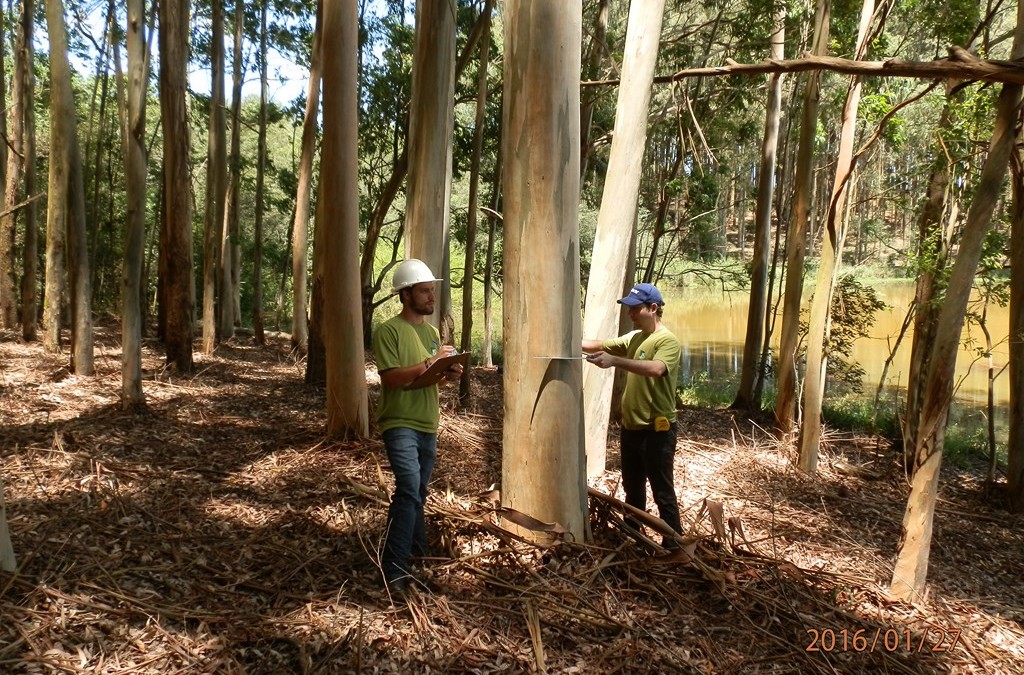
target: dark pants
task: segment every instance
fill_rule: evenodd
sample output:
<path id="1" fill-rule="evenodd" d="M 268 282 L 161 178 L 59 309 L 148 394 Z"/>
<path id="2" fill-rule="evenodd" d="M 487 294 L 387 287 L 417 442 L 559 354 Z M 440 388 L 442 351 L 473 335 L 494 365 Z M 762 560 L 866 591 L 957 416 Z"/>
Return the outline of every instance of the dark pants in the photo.
<path id="1" fill-rule="evenodd" d="M 436 435 L 405 428 L 395 428 L 384 431 L 382 435 L 390 465 L 395 477 L 395 489 L 389 509 L 385 543 L 382 559 L 384 578 L 390 583 L 409 575 L 410 558 L 414 555 L 425 555 L 427 550 L 424 509 L 430 479 L 436 456 Z"/>
<path id="2" fill-rule="evenodd" d="M 626 498 L 626 503 L 645 512 L 647 500 L 646 483 L 650 482 L 655 502 L 659 510 L 659 517 L 676 532 L 681 533 L 680 515 L 674 485 L 674 457 L 676 446 L 677 424 L 673 422 L 667 431 L 621 429 L 621 463 L 622 483 Z M 629 522 L 635 528 L 636 522 Z"/>

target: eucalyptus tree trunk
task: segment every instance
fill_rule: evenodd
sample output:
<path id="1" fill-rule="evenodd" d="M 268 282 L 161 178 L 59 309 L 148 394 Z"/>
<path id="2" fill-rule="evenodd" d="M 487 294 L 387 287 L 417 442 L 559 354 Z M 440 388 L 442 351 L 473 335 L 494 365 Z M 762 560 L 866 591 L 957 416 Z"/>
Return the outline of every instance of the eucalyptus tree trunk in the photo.
<path id="1" fill-rule="evenodd" d="M 211 2 L 212 20 L 210 49 L 211 71 L 211 91 L 209 116 L 203 248 L 203 290 L 202 341 L 204 354 L 212 354 L 219 338 L 218 331 L 222 326 L 225 307 L 230 307 L 229 296 L 223 295 L 222 280 L 222 244 L 225 215 L 225 199 L 227 184 L 226 147 L 224 24 L 224 7 L 222 2 Z"/>
<path id="2" fill-rule="evenodd" d="M 484 366 L 489 367 L 493 366 L 493 313 L 494 259 L 497 235 L 501 218 L 499 211 L 501 195 L 503 156 L 502 152 L 503 142 L 499 139 L 495 163 L 490 204 L 490 210 L 488 214 L 488 236 L 486 250 L 486 256 L 483 273 L 483 322 L 482 357 Z M 503 133 L 499 128 L 499 135 Z"/>
<path id="3" fill-rule="evenodd" d="M 664 12 L 664 0 L 647 0 L 630 4 L 614 130 L 596 230 L 590 276 L 587 286 L 583 324 L 583 336 L 596 339 L 612 337 L 618 334 L 622 306 L 616 303 L 624 286 L 631 285 L 624 275 L 628 265 L 627 255 L 633 235 L 643 160 L 646 144 L 647 118 Z M 609 415 L 616 369 L 586 368 L 583 373 L 584 411 L 586 422 L 586 442 L 587 476 L 596 477 L 605 471 Z"/>
<path id="4" fill-rule="evenodd" d="M 782 73 L 776 73 L 769 76 L 764 133 L 758 170 L 753 249 L 751 263 L 751 282 L 739 388 L 732 407 L 760 411 L 761 405 L 759 397 L 755 397 L 755 386 L 764 365 L 760 355 L 768 308 L 768 278 L 771 249 L 771 230 L 782 96 Z M 785 57 L 784 48 L 786 8 L 784 3 L 779 3 L 775 9 L 774 28 L 771 38 L 770 59 L 779 61 Z"/>
<path id="5" fill-rule="evenodd" d="M 175 364 L 179 373 L 191 372 L 193 366 L 192 349 L 193 290 L 192 285 L 193 264 L 191 238 L 192 226 L 192 207 L 189 156 L 190 151 L 187 100 L 187 77 L 189 22 L 189 0 L 160 0 L 159 6 L 159 43 L 161 123 L 164 149 L 163 170 L 163 205 L 160 262 L 162 288 L 160 298 L 162 309 L 167 362 Z"/>
<path id="6" fill-rule="evenodd" d="M 842 251 L 846 230 L 846 206 L 849 193 L 851 177 L 855 168 L 854 146 L 862 80 L 855 75 L 851 80 L 843 111 L 835 175 L 827 210 L 815 290 L 810 309 L 805 384 L 803 391 L 803 409 L 799 437 L 799 468 L 807 474 L 816 473 L 821 433 L 821 415 L 827 372 L 827 345 L 830 333 L 830 317 L 834 290 L 841 267 Z M 857 41 L 858 49 L 857 58 L 863 58 L 867 48 L 867 39 L 875 4 L 874 0 L 864 0 L 861 11 Z"/>
<path id="7" fill-rule="evenodd" d="M 265 169 L 267 157 L 268 93 L 267 38 L 267 5 L 263 4 L 260 11 L 260 35 L 259 52 L 260 74 L 260 100 L 258 130 L 257 163 L 255 194 L 253 279 L 253 307 L 252 314 L 254 337 L 256 344 L 261 346 L 265 345 L 262 305 L 263 301 L 262 268 L 262 258 L 265 187 Z"/>
<path id="8" fill-rule="evenodd" d="M 448 274 L 449 218 L 454 110 L 456 9 L 454 0 L 437 0 L 416 3 L 416 26 L 413 57 L 412 88 L 408 141 L 409 161 L 405 223 L 406 257 L 420 259 L 443 280 L 439 284 L 437 309 L 429 320 L 440 330 L 443 342 L 451 341 L 451 292 Z"/>
<path id="9" fill-rule="evenodd" d="M 820 73 L 812 70 L 807 77 L 804 93 L 799 145 L 796 163 L 792 212 L 786 243 L 785 291 L 780 346 L 776 404 L 774 412 L 776 425 L 781 433 L 787 434 L 792 430 L 796 420 L 799 321 L 802 293 L 804 266 L 813 180 L 814 149 L 819 101 Z M 812 52 L 816 57 L 827 53 L 831 0 L 817 0 Z"/>
<path id="10" fill-rule="evenodd" d="M 365 438 L 369 432 L 369 418 L 360 304 L 359 267 L 359 206 L 357 154 L 358 136 L 357 112 L 358 100 L 357 55 L 359 50 L 356 0 L 334 0 L 324 5 L 324 41 L 333 47 L 323 53 L 323 146 L 317 228 L 324 233 L 318 243 L 323 245 L 324 299 L 331 311 L 323 314 L 323 333 L 327 372 L 326 402 L 328 435 L 337 438 Z"/>
<path id="11" fill-rule="evenodd" d="M 26 66 L 21 62 L 24 58 L 22 30 L 19 26 L 17 45 L 14 54 L 14 70 L 10 103 L 7 107 L 6 139 L 10 151 L 6 153 L 6 165 L 3 212 L 0 216 L 0 328 L 14 329 L 19 321 L 18 301 L 15 291 L 16 286 L 15 269 L 16 264 L 14 247 L 17 206 L 22 196 L 22 182 L 24 167 L 24 147 L 25 143 L 24 112 L 27 99 L 22 84 L 22 72 Z M 26 246 L 26 255 L 30 253 Z"/>
<path id="12" fill-rule="evenodd" d="M 1010 286 L 1008 340 L 1010 402 L 1009 411 L 1009 429 L 1007 447 L 1007 488 L 1009 508 L 1014 513 L 1024 512 L 1024 159 L 1019 148 L 1015 148 L 1012 157 L 1012 205 L 1010 258 L 1011 280 Z"/>
<path id="13" fill-rule="evenodd" d="M 115 235 L 112 216 L 104 223 L 101 219 L 103 200 L 100 190 L 107 179 L 107 205 L 110 209 L 110 201 L 114 188 L 111 170 L 103 170 L 110 165 L 105 156 L 109 137 L 109 116 L 107 111 L 110 94 L 110 73 L 109 63 L 119 37 L 115 38 L 115 31 L 119 31 L 116 25 L 117 4 L 112 0 L 108 0 L 102 41 L 97 51 L 91 98 L 87 114 L 88 124 L 85 132 L 84 153 L 87 163 L 91 155 L 92 167 L 88 198 L 86 202 L 86 221 L 91 224 L 88 234 L 89 250 L 94 252 L 94 263 L 92 273 L 92 281 L 97 297 L 107 297 L 108 276 L 106 271 L 114 261 L 107 253 L 115 248 L 113 244 Z M 107 234 L 104 244 L 102 234 Z"/>
<path id="14" fill-rule="evenodd" d="M 63 4 L 61 0 L 46 0 L 45 7 L 49 38 L 51 83 L 50 100 L 51 129 L 48 198 L 48 229 L 63 229 L 66 233 L 69 291 L 69 305 L 71 312 L 71 370 L 78 375 L 93 375 L 93 333 L 91 311 L 91 289 L 85 217 L 85 197 L 75 115 Z"/>
<path id="15" fill-rule="evenodd" d="M 227 267 L 226 278 L 228 285 L 230 314 L 222 318 L 225 322 L 221 336 L 223 340 L 233 336 L 234 326 L 241 324 L 240 293 L 241 241 L 240 234 L 241 136 L 241 125 L 242 87 L 245 70 L 243 50 L 244 0 L 235 0 L 234 37 L 232 76 L 231 143 L 228 168 L 230 174 L 229 183 L 229 190 L 226 196 L 227 239 L 225 243 L 230 254 L 230 263 Z"/>
<path id="16" fill-rule="evenodd" d="M 127 0 L 127 24 L 126 28 L 128 69 L 128 80 L 126 102 L 127 111 L 125 135 L 126 217 L 124 265 L 122 275 L 122 370 L 121 405 L 124 410 L 144 407 L 145 401 L 142 385 L 141 346 L 143 327 L 142 271 L 144 251 L 147 193 L 147 156 L 145 144 L 145 130 L 148 72 L 146 54 L 146 28 L 144 0 Z"/>
<path id="17" fill-rule="evenodd" d="M 925 373 L 917 425 L 918 433 L 914 450 L 914 471 L 890 588 L 892 594 L 905 600 L 922 598 L 925 589 L 946 424 L 954 385 L 956 358 L 967 306 L 985 238 L 991 226 L 991 218 L 999 198 L 1017 135 L 1016 125 L 1021 111 L 1022 85 L 1004 84 L 999 96 L 993 133 L 974 198 L 968 210 L 956 257 L 938 318 L 931 356 Z M 1024 2 L 1018 2 L 1016 26 L 1010 60 L 1024 58 Z"/>
<path id="18" fill-rule="evenodd" d="M 391 175 L 380 190 L 367 224 L 360 266 L 364 333 L 364 346 L 369 347 L 372 341 L 372 315 L 378 303 L 373 298 L 380 289 L 382 281 L 389 267 L 379 276 L 375 276 L 376 253 L 380 234 L 395 199 L 402 187 L 409 169 L 409 135 L 400 121 L 396 124 L 393 138 L 394 158 Z M 483 33 L 484 17 L 480 16 L 467 38 L 462 54 L 455 62 L 455 81 L 459 78 L 469 62 L 478 40 Z M 450 293 L 447 300 L 442 297 L 440 317 L 445 317 L 451 308 Z M 447 257 L 445 252 L 445 267 L 441 276 L 448 280 Z M 405 106 L 402 101 L 396 99 L 396 108 L 404 110 Z M 399 231 L 399 237 L 405 229 L 404 224 Z M 447 321 L 444 328 L 451 333 Z M 431 268 L 435 273 L 442 270 Z"/>
<path id="19" fill-rule="evenodd" d="M 0 570 L 7 572 L 14 572 L 16 568 L 16 558 L 9 532 L 3 495 L 3 485 L 2 476 L 0 476 Z"/>
<path id="20" fill-rule="evenodd" d="M 25 341 L 36 340 L 38 305 L 37 299 L 38 241 L 37 214 L 35 187 L 36 182 L 35 119 L 34 105 L 23 105 L 24 194 L 29 201 L 24 210 L 23 272 L 21 279 L 21 314 L 22 336 Z M 34 69 L 30 66 L 34 59 L 33 37 L 35 4 L 33 0 L 22 0 L 16 44 L 15 63 L 15 88 L 19 91 L 17 95 L 23 102 L 32 101 L 34 96 Z"/>
<path id="21" fill-rule="evenodd" d="M 503 125 L 505 254 L 504 259 L 504 421 L 502 475 L 502 504 L 545 522 L 559 523 L 577 542 L 587 537 L 587 521 L 581 361 L 538 359 L 534 356 L 578 356 L 582 337 L 579 312 L 579 88 L 581 29 L 581 0 L 546 2 L 510 0 L 505 4 Z M 546 541 L 544 534 L 523 532 L 524 536 Z"/>
<path id="22" fill-rule="evenodd" d="M 939 307 L 934 298 L 949 263 L 952 229 L 944 226 L 945 221 L 955 222 L 949 211 L 950 162 L 946 152 L 938 147 L 929 178 L 924 202 L 918 220 L 918 258 L 925 262 L 918 269 L 915 294 L 912 339 L 907 381 L 906 413 L 903 417 L 902 431 L 904 447 L 904 462 L 909 472 L 913 470 L 915 450 L 917 446 L 919 411 L 923 398 L 924 374 L 927 370 L 938 319 Z M 941 139 L 952 125 L 951 99 L 947 98 L 940 116 L 936 135 Z"/>
<path id="23" fill-rule="evenodd" d="M 310 202 L 314 155 L 316 150 L 317 116 L 320 101 L 322 22 L 322 0 L 318 0 L 316 25 L 314 31 L 306 105 L 302 131 L 297 193 L 293 224 L 292 270 L 293 296 L 293 308 L 291 338 L 292 348 L 301 351 L 306 350 L 308 337 L 307 296 L 307 283 L 308 225 L 310 217 Z"/>
<path id="24" fill-rule="evenodd" d="M 475 255 L 479 197 L 480 169 L 486 114 L 490 35 L 490 17 L 493 10 L 494 0 L 487 0 L 482 10 L 482 18 L 486 17 L 480 47 L 480 54 L 477 84 L 477 95 L 472 154 L 471 158 L 469 196 L 467 216 L 466 246 L 462 289 L 463 293 L 461 339 L 460 346 L 461 351 L 470 351 L 472 343 Z M 472 365 L 467 362 L 460 379 L 459 398 L 463 405 L 469 402 L 471 394 Z"/>

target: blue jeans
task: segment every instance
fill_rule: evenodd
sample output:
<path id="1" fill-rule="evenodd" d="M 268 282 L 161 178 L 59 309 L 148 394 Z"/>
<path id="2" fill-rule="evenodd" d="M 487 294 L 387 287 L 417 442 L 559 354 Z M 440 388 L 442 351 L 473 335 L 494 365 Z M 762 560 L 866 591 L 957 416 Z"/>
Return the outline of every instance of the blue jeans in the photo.
<path id="1" fill-rule="evenodd" d="M 388 512 L 387 527 L 382 561 L 384 577 L 389 583 L 408 575 L 410 559 L 413 555 L 425 555 L 427 548 L 424 509 L 429 483 L 436 457 L 436 434 L 431 434 L 408 428 L 393 428 L 383 432 L 382 436 L 390 464 L 395 477 L 395 489 Z"/>
<path id="2" fill-rule="evenodd" d="M 677 424 L 672 422 L 668 431 L 640 430 L 630 430 L 623 428 L 621 432 L 621 464 L 622 484 L 626 498 L 626 503 L 646 512 L 646 487 L 649 480 L 660 518 L 676 532 L 681 533 L 680 515 L 674 485 L 674 457 L 676 448 Z M 628 524 L 636 528 L 637 524 L 627 519 Z"/>

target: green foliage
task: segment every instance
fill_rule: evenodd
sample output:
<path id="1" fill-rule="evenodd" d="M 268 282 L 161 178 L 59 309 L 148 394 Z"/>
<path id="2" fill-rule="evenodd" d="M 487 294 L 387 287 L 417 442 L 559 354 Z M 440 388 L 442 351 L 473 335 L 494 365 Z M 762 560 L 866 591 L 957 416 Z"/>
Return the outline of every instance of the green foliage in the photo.
<path id="1" fill-rule="evenodd" d="M 982 4 L 970 0 L 910 0 L 902 6 L 908 23 L 917 29 L 910 36 L 921 41 L 930 40 L 936 45 L 965 45 L 970 34 L 979 23 Z"/>
<path id="2" fill-rule="evenodd" d="M 875 93 L 869 93 L 862 96 L 859 107 L 859 117 L 869 131 L 877 127 L 892 110 L 897 102 L 894 98 L 893 93 L 888 91 L 882 91 Z M 898 114 L 888 120 L 881 136 L 892 148 L 897 150 L 901 148 L 907 140 L 905 119 Z"/>
<path id="3" fill-rule="evenodd" d="M 898 439 L 901 433 L 898 419 L 893 404 L 878 405 L 870 399 L 857 392 L 838 396 L 829 397 L 823 404 L 822 415 L 824 421 L 828 426 L 840 429 L 878 433 L 890 439 Z"/>
<path id="4" fill-rule="evenodd" d="M 830 317 L 830 330 L 826 347 L 828 358 L 828 376 L 827 385 L 829 395 L 861 392 L 864 373 L 864 368 L 852 360 L 852 350 L 856 340 L 867 336 L 874 321 L 875 313 L 887 307 L 874 288 L 863 283 L 850 273 L 838 278 L 834 291 Z M 802 315 L 800 333 L 806 335 L 808 328 L 805 309 Z"/>
<path id="5" fill-rule="evenodd" d="M 686 406 L 703 407 L 722 407 L 730 405 L 736 397 L 736 393 L 739 383 L 738 377 L 732 377 L 711 381 L 706 372 L 697 372 L 687 381 L 681 382 L 677 389 L 677 404 Z"/>

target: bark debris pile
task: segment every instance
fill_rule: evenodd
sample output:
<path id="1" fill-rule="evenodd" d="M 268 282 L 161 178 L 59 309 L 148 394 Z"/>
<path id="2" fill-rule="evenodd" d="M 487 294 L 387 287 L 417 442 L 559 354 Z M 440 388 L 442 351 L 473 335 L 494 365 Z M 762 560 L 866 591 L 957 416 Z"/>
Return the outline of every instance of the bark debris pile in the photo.
<path id="1" fill-rule="evenodd" d="M 17 575 L 0 573 L 0 672 L 187 673 L 509 672 L 1014 673 L 1024 672 L 1024 522 L 988 506 L 974 472 L 949 466 L 937 521 L 930 597 L 919 606 L 896 602 L 884 592 L 907 491 L 893 449 L 877 439 L 829 435 L 820 476 L 806 479 L 794 470 L 794 456 L 751 421 L 727 411 L 683 410 L 676 472 L 687 531 L 678 552 L 663 551 L 656 529 L 636 534 L 623 529 L 614 450 L 608 474 L 591 488 L 593 544 L 528 545 L 504 529 L 488 488 L 500 479 L 500 375 L 478 368 L 474 388 L 478 400 L 470 411 L 446 410 L 429 513 L 436 555 L 421 564 L 422 587 L 402 598 L 388 598 L 375 565 L 391 482 L 380 442 L 325 443 L 322 393 L 303 386 L 303 371 L 280 337 L 264 350 L 242 337 L 197 360 L 195 375 L 180 376 L 164 368 L 154 345 L 146 346 L 148 414 L 134 417 L 118 411 L 120 367 L 115 339 L 102 340 L 95 379 L 69 376 L 58 358 L 0 335 L 0 449 L 7 512 L 19 562 Z"/>

